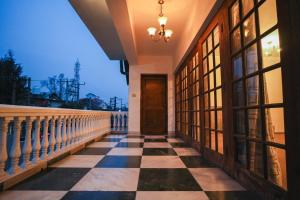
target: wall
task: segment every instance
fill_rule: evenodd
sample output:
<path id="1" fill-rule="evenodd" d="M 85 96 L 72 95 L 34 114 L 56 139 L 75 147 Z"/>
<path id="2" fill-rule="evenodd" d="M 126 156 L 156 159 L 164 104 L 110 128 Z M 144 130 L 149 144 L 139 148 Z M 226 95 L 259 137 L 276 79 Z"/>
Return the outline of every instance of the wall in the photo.
<path id="1" fill-rule="evenodd" d="M 129 111 L 128 116 L 129 114 L 128 131 L 130 133 L 140 133 L 140 108 L 141 86 L 141 74 L 167 74 L 168 76 L 168 130 L 169 134 L 175 133 L 175 117 L 174 108 L 175 110 L 174 103 L 174 76 L 172 72 L 172 57 L 166 56 L 139 56 L 139 60 L 137 65 L 130 65 L 129 70 L 129 92 L 128 99 Z"/>

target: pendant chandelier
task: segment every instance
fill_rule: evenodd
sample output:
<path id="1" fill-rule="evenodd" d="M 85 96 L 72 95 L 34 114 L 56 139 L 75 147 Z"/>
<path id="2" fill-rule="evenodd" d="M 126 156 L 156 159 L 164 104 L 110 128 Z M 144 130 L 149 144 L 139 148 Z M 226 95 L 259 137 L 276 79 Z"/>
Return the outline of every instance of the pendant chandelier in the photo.
<path id="1" fill-rule="evenodd" d="M 162 39 L 163 38 L 165 42 L 168 42 L 170 39 L 173 33 L 174 32 L 170 29 L 166 29 L 166 24 L 168 19 L 163 13 L 163 8 L 164 0 L 159 0 L 158 3 L 160 6 L 160 13 L 158 19 L 158 20 L 160 27 L 158 33 L 158 35 L 156 35 L 157 28 L 153 27 L 149 27 L 147 30 L 149 35 L 153 41 L 158 41 Z"/>

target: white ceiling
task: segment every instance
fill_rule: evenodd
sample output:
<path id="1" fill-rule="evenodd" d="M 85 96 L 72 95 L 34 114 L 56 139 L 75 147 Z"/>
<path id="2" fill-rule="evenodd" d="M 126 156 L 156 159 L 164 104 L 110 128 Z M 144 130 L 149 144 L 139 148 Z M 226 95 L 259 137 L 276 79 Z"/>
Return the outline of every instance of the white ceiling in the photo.
<path id="1" fill-rule="evenodd" d="M 163 6 L 163 12 L 168 18 L 168 20 L 166 28 L 169 28 L 173 30 L 173 34 L 171 40 L 167 43 L 163 42 L 165 41 L 153 42 L 149 37 L 147 31 L 147 27 L 153 26 L 158 29 L 159 25 L 157 19 L 160 11 L 160 7 L 157 0 L 149 0 L 145 1 L 139 0 L 127 0 L 127 4 L 135 36 L 137 51 L 139 55 L 172 55 L 180 39 L 181 33 L 185 28 L 186 23 L 189 19 L 191 12 L 192 5 L 195 5 L 196 1 L 200 0 L 165 0 L 165 4 Z"/>

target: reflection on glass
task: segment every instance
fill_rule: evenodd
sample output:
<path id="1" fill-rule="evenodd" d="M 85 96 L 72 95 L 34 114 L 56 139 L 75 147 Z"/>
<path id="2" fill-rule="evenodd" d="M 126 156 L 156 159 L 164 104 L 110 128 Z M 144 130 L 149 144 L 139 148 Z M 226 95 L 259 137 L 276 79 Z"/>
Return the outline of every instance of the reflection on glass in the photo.
<path id="1" fill-rule="evenodd" d="M 209 66 L 209 71 L 213 69 L 214 66 L 213 61 L 213 55 L 211 52 L 208 57 L 209 61 L 208 59 L 209 63 L 208 64 Z"/>
<path id="2" fill-rule="evenodd" d="M 263 157 L 263 146 L 261 143 L 253 142 L 249 142 L 249 163 L 250 171 L 251 171 L 258 175 L 263 176 L 264 172 Z"/>
<path id="3" fill-rule="evenodd" d="M 216 148 L 215 142 L 216 138 L 215 131 L 211 131 L 211 149 L 215 150 Z"/>
<path id="4" fill-rule="evenodd" d="M 218 67 L 216 70 L 216 87 L 220 86 L 222 81 L 221 78 L 221 67 Z"/>
<path id="5" fill-rule="evenodd" d="M 268 30 L 272 27 L 277 24 L 277 15 L 276 0 L 266 0 L 259 8 L 259 20 L 260 32 L 261 34 Z"/>
<path id="6" fill-rule="evenodd" d="M 236 79 L 241 78 L 243 75 L 242 60 L 242 58 L 240 54 L 234 58 L 233 63 L 233 78 Z"/>
<path id="7" fill-rule="evenodd" d="M 261 41 L 262 49 L 262 56 L 263 66 L 264 68 L 278 63 L 280 62 L 280 47 L 278 31 L 277 29 L 271 33 L 263 38 Z"/>
<path id="8" fill-rule="evenodd" d="M 213 91 L 211 92 L 210 93 L 210 109 L 213 109 L 215 105 L 214 102 L 214 91 Z"/>
<path id="9" fill-rule="evenodd" d="M 214 74 L 212 71 L 209 75 L 209 80 L 210 86 L 209 84 L 209 89 L 213 89 L 214 87 Z"/>
<path id="10" fill-rule="evenodd" d="M 266 120 L 265 118 L 266 128 L 266 140 L 269 141 L 281 144 L 285 144 L 285 133 L 284 128 L 285 130 L 284 119 L 284 113 L 283 108 L 267 108 L 265 111 L 266 115 L 265 113 Z"/>
<path id="11" fill-rule="evenodd" d="M 246 148 L 246 142 L 245 140 L 236 138 L 236 146 L 235 144 L 236 148 L 237 156 L 237 161 L 241 164 L 246 166 L 247 161 L 246 157 L 247 159 Z"/>
<path id="12" fill-rule="evenodd" d="M 209 128 L 209 113 L 207 110 L 205 113 L 205 128 Z"/>
<path id="13" fill-rule="evenodd" d="M 218 66 L 220 63 L 220 48 L 219 47 L 215 49 L 215 66 Z"/>
<path id="14" fill-rule="evenodd" d="M 261 138 L 261 119 L 259 109 L 250 109 L 247 111 L 248 117 L 248 123 L 249 137 L 254 138 L 262 139 Z"/>
<path id="15" fill-rule="evenodd" d="M 217 129 L 221 131 L 223 130 L 223 124 L 222 115 L 222 111 L 217 111 Z"/>
<path id="16" fill-rule="evenodd" d="M 259 101 L 259 77 L 257 74 L 256 76 L 246 79 L 246 83 L 247 97 L 247 105 L 258 105 Z"/>
<path id="17" fill-rule="evenodd" d="M 241 47 L 241 36 L 240 29 L 238 28 L 236 29 L 235 29 L 231 36 L 231 42 L 232 52 L 234 52 L 238 51 Z"/>
<path id="18" fill-rule="evenodd" d="M 207 58 L 203 60 L 203 73 L 206 74 L 207 72 Z"/>
<path id="19" fill-rule="evenodd" d="M 208 89 L 208 76 L 206 76 L 208 75 L 204 76 L 204 91 L 207 91 Z"/>
<path id="20" fill-rule="evenodd" d="M 282 85 L 282 81 L 281 68 L 277 68 L 277 69 L 264 73 L 263 78 L 264 76 L 264 84 L 265 98 L 265 102 L 266 104 L 281 103 L 283 102 Z"/>
<path id="21" fill-rule="evenodd" d="M 238 24 L 239 20 L 239 1 L 236 1 L 233 5 L 230 10 L 231 14 L 231 28 Z"/>
<path id="22" fill-rule="evenodd" d="M 215 113 L 216 112 L 212 111 L 210 113 L 210 125 L 211 123 L 210 127 L 211 129 L 215 129 Z"/>
<path id="23" fill-rule="evenodd" d="M 208 94 L 207 92 L 204 96 L 205 109 L 208 109 L 209 105 L 208 107 L 208 101 L 209 103 L 208 98 Z"/>
<path id="24" fill-rule="evenodd" d="M 213 30 L 214 40 L 214 46 L 217 46 L 219 43 L 219 26 L 218 26 Z"/>
<path id="25" fill-rule="evenodd" d="M 253 0 L 242 0 L 243 14 L 244 17 L 253 7 L 255 5 L 253 4 Z"/>
<path id="26" fill-rule="evenodd" d="M 247 49 L 246 48 L 245 55 L 245 59 L 246 73 L 247 75 L 257 71 L 258 69 L 258 65 L 257 50 L 257 46 L 258 45 L 254 44 L 252 46 Z"/>
<path id="27" fill-rule="evenodd" d="M 240 82 L 234 83 L 233 88 L 233 102 L 234 106 L 243 106 L 244 104 L 244 99 L 243 86 L 242 81 L 238 81 Z"/>
<path id="28" fill-rule="evenodd" d="M 267 146 L 267 156 L 268 176 L 268 180 L 277 185 L 285 189 L 287 189 L 287 184 L 286 165 L 286 153 L 284 149 L 282 149 L 270 146 Z"/>
<path id="29" fill-rule="evenodd" d="M 223 90 L 219 89 L 216 91 L 217 99 L 217 108 L 221 108 L 222 106 L 222 91 Z"/>
<path id="30" fill-rule="evenodd" d="M 205 130 L 205 145 L 208 149 L 210 146 L 210 135 L 209 130 Z"/>
<path id="31" fill-rule="evenodd" d="M 213 46 L 212 42 L 213 42 L 212 38 L 212 34 L 210 34 L 207 40 L 208 46 L 208 52 L 210 52 L 212 50 Z"/>
<path id="32" fill-rule="evenodd" d="M 250 42 L 254 39 L 256 38 L 256 34 L 255 21 L 254 14 L 253 14 L 245 20 L 243 24 L 244 38 L 244 45 L 248 44 Z"/>
<path id="33" fill-rule="evenodd" d="M 218 151 L 219 153 L 223 154 L 223 133 L 222 132 L 218 132 L 217 139 L 218 137 Z"/>
<path id="34" fill-rule="evenodd" d="M 241 111 L 235 111 L 234 114 L 234 121 L 235 133 L 238 134 L 245 134 L 246 130 L 245 132 L 245 115 L 244 111 L 240 110 Z"/>
<path id="35" fill-rule="evenodd" d="M 206 41 L 204 41 L 204 42 L 202 45 L 203 58 L 204 57 L 207 55 L 207 51 L 206 47 L 207 49 L 206 45 Z"/>

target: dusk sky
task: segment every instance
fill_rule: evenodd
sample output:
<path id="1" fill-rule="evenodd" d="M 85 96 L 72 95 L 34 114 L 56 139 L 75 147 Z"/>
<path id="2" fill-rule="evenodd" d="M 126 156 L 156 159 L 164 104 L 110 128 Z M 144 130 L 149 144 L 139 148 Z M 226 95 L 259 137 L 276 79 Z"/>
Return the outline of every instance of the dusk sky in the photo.
<path id="1" fill-rule="evenodd" d="M 68 0 L 0 0 L 0 57 L 3 57 L 10 48 L 13 51 L 15 59 L 23 66 L 23 74 L 32 77 L 33 80 L 46 80 L 47 77 L 64 73 L 67 77 L 72 78 L 74 64 L 78 58 L 81 64 L 81 70 L 80 72 L 81 80 L 87 84 L 81 88 L 81 98 L 90 92 L 95 94 L 108 101 L 110 97 L 117 96 L 123 98 L 127 104 L 128 89 L 126 82 L 125 76 L 121 75 L 118 61 L 110 61 L 74 10 Z M 33 82 L 33 84 L 39 84 L 39 82 Z"/>

